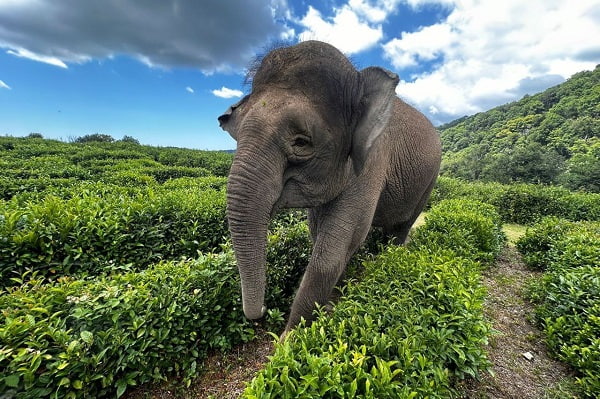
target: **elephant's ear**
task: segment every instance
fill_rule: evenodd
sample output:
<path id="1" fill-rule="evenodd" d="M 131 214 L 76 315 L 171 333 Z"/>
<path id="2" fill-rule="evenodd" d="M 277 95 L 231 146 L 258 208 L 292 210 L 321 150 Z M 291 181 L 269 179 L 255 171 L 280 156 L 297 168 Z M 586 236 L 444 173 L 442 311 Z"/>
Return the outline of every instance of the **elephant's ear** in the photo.
<path id="1" fill-rule="evenodd" d="M 352 139 L 352 158 L 355 171 L 357 175 L 361 172 L 368 155 L 370 149 L 377 138 L 385 129 L 391 116 L 395 97 L 395 89 L 399 81 L 398 75 L 379 67 L 370 67 L 360 71 L 360 76 L 363 88 L 363 92 L 360 104 L 361 115 Z"/>
<path id="2" fill-rule="evenodd" d="M 237 107 L 238 108 L 247 100 L 248 96 L 243 98 L 243 99 L 229 107 L 225 112 L 225 113 L 218 117 L 218 120 L 221 128 L 226 131 L 237 141 L 237 130 L 239 118 L 237 118 L 239 111 L 236 112 Z"/>

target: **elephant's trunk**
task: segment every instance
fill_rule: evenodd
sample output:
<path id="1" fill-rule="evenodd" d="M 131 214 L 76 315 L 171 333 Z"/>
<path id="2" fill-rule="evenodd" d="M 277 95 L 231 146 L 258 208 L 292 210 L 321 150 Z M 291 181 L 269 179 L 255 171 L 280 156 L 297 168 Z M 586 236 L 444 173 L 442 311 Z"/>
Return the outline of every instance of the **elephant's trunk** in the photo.
<path id="1" fill-rule="evenodd" d="M 265 155 L 252 151 L 241 152 L 238 145 L 238 152 L 232 166 L 228 181 L 227 210 L 229 226 L 241 280 L 244 315 L 249 319 L 257 319 L 262 317 L 265 311 L 264 302 L 266 283 L 266 251 L 268 223 L 275 203 L 281 192 L 281 172 L 274 171 L 273 159 L 265 159 Z"/>

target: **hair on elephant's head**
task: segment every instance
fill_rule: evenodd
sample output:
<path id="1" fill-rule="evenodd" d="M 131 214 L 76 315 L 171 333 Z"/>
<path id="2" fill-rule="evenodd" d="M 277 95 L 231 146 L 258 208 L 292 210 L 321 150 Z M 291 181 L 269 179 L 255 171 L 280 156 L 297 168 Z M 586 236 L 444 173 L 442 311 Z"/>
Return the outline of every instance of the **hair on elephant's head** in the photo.
<path id="1" fill-rule="evenodd" d="M 227 210 L 230 229 L 242 282 L 242 293 L 245 316 L 251 319 L 260 318 L 264 313 L 266 238 L 269 219 L 278 209 L 286 207 L 314 207 L 328 202 L 338 196 L 352 177 L 360 174 L 373 143 L 385 128 L 391 113 L 398 76 L 381 68 L 371 67 L 358 71 L 343 54 L 331 45 L 315 41 L 309 41 L 292 46 L 273 50 L 264 57 L 253 78 L 250 94 L 229 108 L 219 119 L 220 124 L 237 142 L 237 150 L 228 181 Z"/>

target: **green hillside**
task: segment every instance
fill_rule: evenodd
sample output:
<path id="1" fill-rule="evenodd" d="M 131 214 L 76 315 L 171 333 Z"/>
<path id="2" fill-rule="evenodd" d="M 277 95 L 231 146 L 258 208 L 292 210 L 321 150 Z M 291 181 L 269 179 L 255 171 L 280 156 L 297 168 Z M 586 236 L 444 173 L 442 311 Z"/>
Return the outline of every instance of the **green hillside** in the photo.
<path id="1" fill-rule="evenodd" d="M 565 82 L 545 91 L 473 116 L 462 118 L 439 127 L 443 144 L 444 156 L 442 171 L 445 175 L 472 180 L 497 181 L 503 183 L 519 182 L 553 184 L 562 185 L 570 189 L 600 192 L 600 65 L 593 71 L 587 71 L 576 74 Z"/>

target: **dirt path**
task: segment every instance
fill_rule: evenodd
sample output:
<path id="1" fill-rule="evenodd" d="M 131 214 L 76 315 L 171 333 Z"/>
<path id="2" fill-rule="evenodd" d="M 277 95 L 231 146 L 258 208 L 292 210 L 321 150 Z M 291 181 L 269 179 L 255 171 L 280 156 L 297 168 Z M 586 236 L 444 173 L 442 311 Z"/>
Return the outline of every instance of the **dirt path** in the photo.
<path id="1" fill-rule="evenodd" d="M 486 375 L 481 382 L 470 383 L 465 397 L 471 399 L 531 399 L 568 397 L 568 382 L 572 372 L 563 364 L 549 357 L 541 332 L 532 324 L 533 306 L 523 298 L 523 288 L 526 281 L 537 274 L 524 266 L 519 254 L 514 247 L 507 247 L 496 264 L 484 273 L 484 283 L 488 289 L 488 297 L 486 301 L 486 315 L 492 322 L 493 327 L 496 332 L 491 338 L 487 349 L 489 358 L 493 365 L 492 370 L 493 375 Z"/>
<path id="2" fill-rule="evenodd" d="M 125 395 L 125 399 L 238 399 L 245 387 L 264 366 L 267 362 L 274 349 L 274 338 L 270 335 L 263 331 L 259 331 L 256 338 L 251 342 L 238 346 L 228 353 L 218 353 L 209 357 L 204 363 L 205 371 L 193 382 L 189 388 L 185 388 L 182 384 L 170 383 L 160 385 L 141 387 Z"/>

